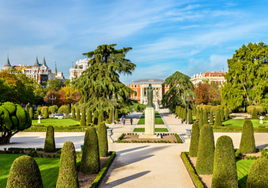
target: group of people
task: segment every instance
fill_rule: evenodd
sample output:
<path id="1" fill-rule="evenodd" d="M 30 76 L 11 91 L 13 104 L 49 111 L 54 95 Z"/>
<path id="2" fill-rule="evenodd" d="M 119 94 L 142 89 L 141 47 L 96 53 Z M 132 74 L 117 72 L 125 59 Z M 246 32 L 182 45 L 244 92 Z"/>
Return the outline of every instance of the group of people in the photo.
<path id="1" fill-rule="evenodd" d="M 182 125 L 185 121 L 185 119 L 182 119 L 181 122 Z M 179 116 L 176 114 L 175 118 L 177 118 Z"/>
<path id="2" fill-rule="evenodd" d="M 123 123 L 123 125 L 125 125 L 126 119 L 123 115 L 121 118 L 121 119 Z M 131 117 L 130 120 L 131 126 L 133 122 L 133 119 Z"/>

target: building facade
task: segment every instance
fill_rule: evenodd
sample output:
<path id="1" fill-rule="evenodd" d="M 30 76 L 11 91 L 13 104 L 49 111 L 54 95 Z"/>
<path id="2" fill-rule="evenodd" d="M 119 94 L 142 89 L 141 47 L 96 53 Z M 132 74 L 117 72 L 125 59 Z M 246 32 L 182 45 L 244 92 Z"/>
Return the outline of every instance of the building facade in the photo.
<path id="1" fill-rule="evenodd" d="M 140 103 L 143 104 L 147 104 L 147 92 L 146 88 L 151 84 L 153 88 L 155 88 L 153 92 L 153 103 L 157 111 L 159 109 L 159 105 L 161 100 L 162 100 L 162 97 L 167 90 L 168 92 L 169 86 L 167 85 L 162 85 L 164 82 L 164 80 L 160 79 L 139 79 L 141 80 L 133 81 L 131 82 L 129 86 L 135 93 L 134 93 L 130 95 L 130 99 L 136 100 Z"/>
<path id="2" fill-rule="evenodd" d="M 85 71 L 88 67 L 88 61 L 91 59 L 84 58 L 86 59 L 81 59 L 77 61 L 76 62 L 75 66 L 70 69 L 69 72 L 69 77 L 70 81 L 74 79 L 76 77 L 77 77 L 81 76 L 83 71 Z"/>
<path id="3" fill-rule="evenodd" d="M 202 74 L 201 73 L 199 74 L 194 74 L 191 78 L 192 83 L 195 85 L 197 85 L 199 83 L 203 83 L 207 82 L 211 84 L 213 83 L 218 85 L 221 86 L 219 85 L 224 85 L 225 81 L 226 81 L 224 77 L 225 74 L 226 76 L 226 72 L 222 71 L 223 72 L 206 72 Z"/>

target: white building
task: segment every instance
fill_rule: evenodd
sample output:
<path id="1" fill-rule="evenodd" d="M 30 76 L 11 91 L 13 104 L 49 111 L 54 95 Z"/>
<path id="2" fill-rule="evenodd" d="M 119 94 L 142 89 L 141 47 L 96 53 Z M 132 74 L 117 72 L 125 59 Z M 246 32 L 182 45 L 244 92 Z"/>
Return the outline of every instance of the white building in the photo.
<path id="1" fill-rule="evenodd" d="M 197 85 L 199 83 L 203 83 L 207 82 L 211 84 L 213 83 L 219 85 L 224 85 L 225 80 L 224 75 L 227 73 L 223 71 L 221 72 L 206 72 L 202 74 L 201 73 L 199 74 L 194 74 L 191 78 L 192 83 L 195 85 Z"/>
<path id="2" fill-rule="evenodd" d="M 75 66 L 70 69 L 69 74 L 70 72 L 69 76 L 70 82 L 73 78 L 81 76 L 83 71 L 85 71 L 88 67 L 88 61 L 91 59 L 84 58 L 86 59 L 81 59 L 77 61 L 76 62 Z"/>

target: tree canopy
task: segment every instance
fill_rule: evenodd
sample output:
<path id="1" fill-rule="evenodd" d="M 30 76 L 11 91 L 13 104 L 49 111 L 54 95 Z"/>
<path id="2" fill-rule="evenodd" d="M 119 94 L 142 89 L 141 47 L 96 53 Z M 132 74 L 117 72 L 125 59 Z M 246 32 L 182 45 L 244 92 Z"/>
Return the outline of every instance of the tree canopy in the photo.
<path id="1" fill-rule="evenodd" d="M 228 59 L 228 66 L 229 72 L 225 75 L 226 81 L 222 89 L 221 93 L 222 101 L 222 105 L 231 109 L 236 109 L 241 106 L 242 106 L 245 101 L 248 105 L 258 105 L 263 106 L 267 108 L 268 106 L 268 63 L 267 59 L 268 55 L 268 46 L 262 42 L 257 44 L 250 43 L 246 46 L 244 45 L 239 49 L 234 52 L 232 59 Z"/>
<path id="2" fill-rule="evenodd" d="M 161 102 L 163 106 L 168 108 L 172 111 L 174 111 L 177 105 L 186 106 L 186 101 L 184 100 L 188 97 L 187 96 L 189 92 L 189 97 L 192 98 L 195 96 L 194 89 L 194 87 L 191 81 L 190 82 L 190 77 L 178 71 L 177 71 L 169 77 L 164 80 L 166 81 L 162 84 L 165 85 L 169 85 L 170 87 L 168 91 L 164 94 Z M 183 100 L 182 98 L 183 96 Z"/>

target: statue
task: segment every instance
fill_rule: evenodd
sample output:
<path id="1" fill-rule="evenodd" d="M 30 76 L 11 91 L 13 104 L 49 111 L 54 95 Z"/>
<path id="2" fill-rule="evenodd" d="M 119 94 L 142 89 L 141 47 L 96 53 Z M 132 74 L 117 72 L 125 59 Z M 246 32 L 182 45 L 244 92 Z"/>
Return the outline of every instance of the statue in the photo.
<path id="1" fill-rule="evenodd" d="M 156 88 L 153 88 L 151 84 L 148 85 L 150 86 L 146 88 L 147 92 L 147 107 L 153 107 L 153 101 L 152 103 L 153 99 L 153 90 Z"/>

